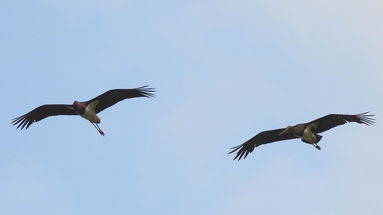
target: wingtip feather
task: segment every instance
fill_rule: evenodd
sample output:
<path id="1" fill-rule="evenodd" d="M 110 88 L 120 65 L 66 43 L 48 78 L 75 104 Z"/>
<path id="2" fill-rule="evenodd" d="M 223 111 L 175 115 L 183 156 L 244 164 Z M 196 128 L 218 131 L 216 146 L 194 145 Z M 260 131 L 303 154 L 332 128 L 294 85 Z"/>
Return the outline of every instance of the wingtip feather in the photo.
<path id="1" fill-rule="evenodd" d="M 227 153 L 229 154 L 233 153 L 237 151 L 237 152 L 234 158 L 232 159 L 234 160 L 238 160 L 238 161 L 242 159 L 245 159 L 248 155 L 249 154 L 255 149 L 253 148 L 249 148 L 245 146 L 247 145 L 243 144 L 240 144 L 242 145 L 238 145 L 230 148 L 231 150 L 231 151 Z"/>
<path id="2" fill-rule="evenodd" d="M 33 121 L 28 119 L 26 115 L 22 115 L 22 116 L 17 117 L 13 119 L 12 120 L 11 124 L 14 126 L 17 126 L 16 129 L 21 129 L 19 130 L 27 129 L 33 122 Z"/>
<path id="3" fill-rule="evenodd" d="M 370 126 L 375 124 L 375 119 L 371 117 L 373 117 L 376 115 L 372 114 L 369 114 L 369 112 L 365 112 L 363 113 L 357 114 L 356 116 L 358 119 L 359 120 L 358 123 L 366 124 L 366 125 Z"/>
<path id="4" fill-rule="evenodd" d="M 154 88 L 152 88 L 147 85 L 137 88 L 142 96 L 149 98 L 154 98 L 155 96 L 154 92 L 156 92 Z"/>

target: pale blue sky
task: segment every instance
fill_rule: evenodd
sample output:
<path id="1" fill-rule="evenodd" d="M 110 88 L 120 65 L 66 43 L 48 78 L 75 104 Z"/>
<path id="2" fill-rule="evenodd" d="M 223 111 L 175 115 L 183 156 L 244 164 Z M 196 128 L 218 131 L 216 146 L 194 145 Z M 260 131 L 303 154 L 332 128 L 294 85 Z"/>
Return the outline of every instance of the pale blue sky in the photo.
<path id="1" fill-rule="evenodd" d="M 181 214 L 185 215 L 206 214 L 289 214 L 293 215 L 346 214 L 381 214 L 383 210 L 383 188 L 381 127 L 383 80 L 383 14 L 383 2 L 375 0 L 268 1 L 232 0 L 176 1 L 74 0 L 60 1 L 38 0 L 34 1 L 2 0 L 0 4 L 0 69 L 1 73 L 0 90 L 2 99 L 0 161 L 0 215 L 34 215 Z M 320 143 L 322 151 L 296 140 L 275 143 L 259 147 L 244 160 L 232 162 L 233 155 L 226 155 L 230 147 L 240 144 L 261 131 L 308 121 L 329 113 L 360 113 L 367 111 L 376 114 L 377 124 L 372 127 L 350 124 L 326 132 Z M 32 125 L 27 131 L 19 131 L 10 125 L 11 119 L 27 112 L 40 105 L 50 103 L 71 103 L 75 100 L 86 100 L 114 88 L 133 88 L 148 85 L 157 89 L 155 99 L 138 98 L 124 101 L 102 112 L 100 126 L 107 135 L 101 137 L 89 122 L 74 116 L 52 117 Z"/>

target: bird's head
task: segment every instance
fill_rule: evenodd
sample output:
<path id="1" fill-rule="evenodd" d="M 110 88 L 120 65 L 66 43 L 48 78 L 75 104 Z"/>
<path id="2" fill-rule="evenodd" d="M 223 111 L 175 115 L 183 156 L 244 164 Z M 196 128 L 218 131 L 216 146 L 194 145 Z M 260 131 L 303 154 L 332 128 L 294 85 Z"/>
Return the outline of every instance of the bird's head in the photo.
<path id="1" fill-rule="evenodd" d="M 86 105 L 78 101 L 74 101 L 73 103 L 73 107 L 76 112 L 80 114 L 84 114 L 86 106 Z"/>

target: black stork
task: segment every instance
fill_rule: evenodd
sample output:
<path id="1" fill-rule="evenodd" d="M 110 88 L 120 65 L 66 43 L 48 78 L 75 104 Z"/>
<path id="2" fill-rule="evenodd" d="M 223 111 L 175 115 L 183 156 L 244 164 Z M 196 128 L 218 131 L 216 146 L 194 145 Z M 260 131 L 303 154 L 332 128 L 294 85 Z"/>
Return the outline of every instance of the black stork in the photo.
<path id="1" fill-rule="evenodd" d="M 88 101 L 82 102 L 74 101 L 72 105 L 66 104 L 47 104 L 40 106 L 29 112 L 17 118 L 13 119 L 12 124 L 17 126 L 17 128 L 23 129 L 27 129 L 32 123 L 37 122 L 45 118 L 50 116 L 63 115 L 79 115 L 85 119 L 89 120 L 90 122 L 97 130 L 102 136 L 105 133 L 99 128 L 100 118 L 96 115 L 98 113 L 122 100 L 130 98 L 141 97 L 154 97 L 154 89 L 147 86 L 142 87 L 133 89 L 116 89 L 110 90 Z"/>
<path id="2" fill-rule="evenodd" d="M 373 125 L 376 119 L 370 118 L 375 115 L 369 115 L 368 112 L 359 114 L 355 115 L 334 114 L 330 114 L 307 123 L 303 123 L 293 126 L 289 126 L 286 128 L 271 130 L 261 132 L 255 136 L 244 143 L 240 145 L 233 147 L 229 154 L 238 151 L 234 159 L 243 159 L 257 147 L 261 145 L 278 141 L 300 138 L 304 143 L 311 144 L 319 150 L 321 149 L 318 143 L 321 140 L 322 136 L 317 134 L 326 131 L 340 125 L 342 125 L 348 122 L 356 122 L 360 124 Z"/>

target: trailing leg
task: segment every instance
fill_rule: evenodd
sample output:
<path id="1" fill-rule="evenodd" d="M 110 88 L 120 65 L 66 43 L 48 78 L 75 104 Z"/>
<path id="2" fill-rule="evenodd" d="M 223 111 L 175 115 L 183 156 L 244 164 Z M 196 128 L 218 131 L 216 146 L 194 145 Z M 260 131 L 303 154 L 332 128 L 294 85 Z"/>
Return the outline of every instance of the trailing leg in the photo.
<path id="1" fill-rule="evenodd" d="M 103 137 L 105 134 L 99 127 L 97 124 L 90 121 L 91 123 L 97 130 Z"/>

